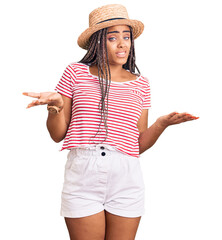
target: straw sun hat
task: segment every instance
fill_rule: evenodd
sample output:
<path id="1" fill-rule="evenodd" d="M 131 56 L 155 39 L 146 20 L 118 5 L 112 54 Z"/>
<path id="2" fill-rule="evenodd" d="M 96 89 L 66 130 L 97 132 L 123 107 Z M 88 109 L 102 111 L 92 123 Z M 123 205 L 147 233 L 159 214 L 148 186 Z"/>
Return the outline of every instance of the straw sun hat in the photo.
<path id="1" fill-rule="evenodd" d="M 126 9 L 123 5 L 117 4 L 109 4 L 111 5 L 106 5 L 98 8 L 92 11 L 89 15 L 89 28 L 88 28 L 79 36 L 78 40 L 78 44 L 81 48 L 86 49 L 88 49 L 89 43 L 89 42 L 91 35 L 101 29 L 117 25 L 126 25 L 131 26 L 133 31 L 133 35 L 135 39 L 140 36 L 144 29 L 144 24 L 141 22 L 137 20 L 130 20 Z"/>

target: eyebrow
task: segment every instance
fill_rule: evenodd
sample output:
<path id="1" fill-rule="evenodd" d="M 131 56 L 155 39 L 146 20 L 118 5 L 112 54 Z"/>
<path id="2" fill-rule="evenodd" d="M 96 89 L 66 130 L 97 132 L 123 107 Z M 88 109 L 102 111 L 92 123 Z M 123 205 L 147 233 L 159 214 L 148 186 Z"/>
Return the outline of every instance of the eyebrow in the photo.
<path id="1" fill-rule="evenodd" d="M 114 33 L 121 33 L 118 31 L 110 31 L 112 32 L 108 32 L 107 34 Z M 129 30 L 125 30 L 124 32 L 123 30 L 123 34 L 125 32 L 129 32 L 130 34 L 130 31 Z"/>

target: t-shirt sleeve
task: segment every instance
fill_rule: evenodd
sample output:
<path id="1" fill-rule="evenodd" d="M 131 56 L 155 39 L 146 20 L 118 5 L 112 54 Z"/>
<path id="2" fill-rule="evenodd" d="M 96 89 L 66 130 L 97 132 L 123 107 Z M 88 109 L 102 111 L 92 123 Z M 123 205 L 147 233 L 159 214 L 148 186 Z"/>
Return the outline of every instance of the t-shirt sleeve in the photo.
<path id="1" fill-rule="evenodd" d="M 146 77 L 145 79 L 144 77 L 145 83 L 143 91 L 143 105 L 142 109 L 147 109 L 151 108 L 151 91 L 149 81 Z"/>
<path id="2" fill-rule="evenodd" d="M 75 85 L 76 74 L 74 70 L 72 64 L 68 65 L 64 71 L 62 76 L 55 89 L 55 91 L 56 91 L 61 94 L 67 97 L 72 98 L 73 96 L 74 89 Z"/>

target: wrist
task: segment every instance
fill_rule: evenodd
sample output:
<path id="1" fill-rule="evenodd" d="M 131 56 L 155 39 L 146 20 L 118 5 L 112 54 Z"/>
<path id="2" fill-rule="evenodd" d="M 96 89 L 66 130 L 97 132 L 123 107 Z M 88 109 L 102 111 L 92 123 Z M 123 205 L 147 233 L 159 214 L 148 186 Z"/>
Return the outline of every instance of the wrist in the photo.
<path id="1" fill-rule="evenodd" d="M 48 112 L 52 114 L 58 114 L 62 111 L 63 107 L 63 106 L 49 105 L 47 107 Z"/>
<path id="2" fill-rule="evenodd" d="M 162 130 L 165 130 L 169 125 L 160 118 L 158 118 L 155 123 L 156 127 Z"/>

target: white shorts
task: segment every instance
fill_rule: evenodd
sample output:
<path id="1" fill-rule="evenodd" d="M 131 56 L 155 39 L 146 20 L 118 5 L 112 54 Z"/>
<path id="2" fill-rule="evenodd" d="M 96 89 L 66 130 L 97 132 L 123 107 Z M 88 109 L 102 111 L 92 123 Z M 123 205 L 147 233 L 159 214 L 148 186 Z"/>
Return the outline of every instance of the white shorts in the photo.
<path id="1" fill-rule="evenodd" d="M 105 210 L 113 214 L 125 217 L 138 217 L 144 215 L 144 199 L 145 191 L 143 178 L 139 158 L 128 155 L 116 150 L 110 145 L 99 144 L 84 148 L 74 148 L 70 150 L 65 168 L 64 184 L 62 194 L 61 215 L 62 217 L 76 218 L 89 216 Z"/>

